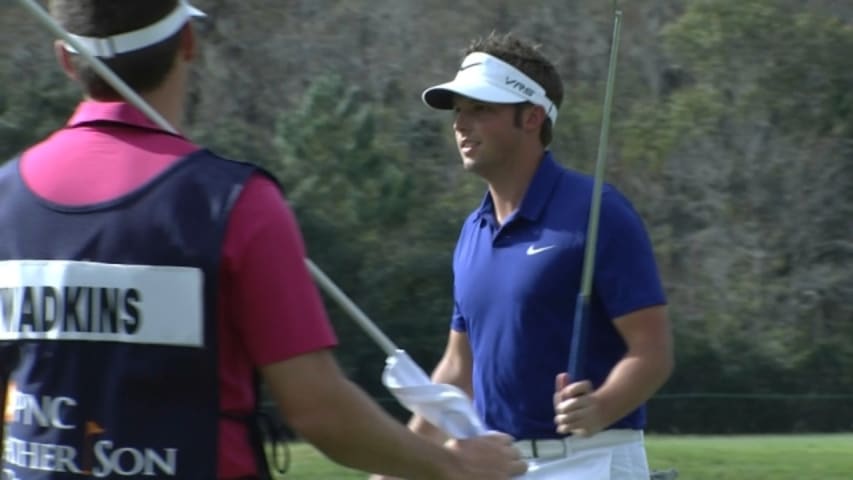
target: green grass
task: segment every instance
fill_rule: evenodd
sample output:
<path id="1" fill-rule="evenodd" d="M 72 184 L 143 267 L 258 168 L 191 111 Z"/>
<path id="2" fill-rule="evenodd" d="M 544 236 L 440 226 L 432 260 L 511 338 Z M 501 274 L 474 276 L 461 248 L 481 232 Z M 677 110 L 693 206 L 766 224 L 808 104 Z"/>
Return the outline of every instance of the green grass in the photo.
<path id="1" fill-rule="evenodd" d="M 652 469 L 676 468 L 679 472 L 679 480 L 853 480 L 853 434 L 840 435 L 766 435 L 744 436 L 665 436 L 651 435 L 647 437 L 647 448 Z M 366 474 L 336 466 L 307 444 L 292 445 L 292 469 L 284 478 L 288 480 L 328 480 L 365 479 Z"/>
<path id="2" fill-rule="evenodd" d="M 745 480 L 749 479 L 788 480 L 853 480 L 853 435 L 842 435 L 766 435 L 744 436 L 649 436 L 647 443 L 650 466 L 655 470 L 674 466 L 679 472 L 679 479 L 700 480 Z"/>
<path id="3" fill-rule="evenodd" d="M 307 444 L 291 444 L 291 464 L 290 471 L 280 480 L 319 480 L 358 479 L 366 479 L 368 475 L 358 471 L 347 469 L 335 464 L 329 460 L 314 448 Z"/>

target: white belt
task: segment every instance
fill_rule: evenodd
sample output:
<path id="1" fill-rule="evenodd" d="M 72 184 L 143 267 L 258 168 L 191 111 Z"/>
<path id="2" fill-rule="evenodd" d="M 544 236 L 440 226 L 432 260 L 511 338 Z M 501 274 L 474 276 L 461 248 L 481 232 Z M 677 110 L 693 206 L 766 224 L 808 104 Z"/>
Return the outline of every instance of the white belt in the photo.
<path id="1" fill-rule="evenodd" d="M 643 443 L 643 430 L 621 429 L 603 431 L 587 438 L 570 436 L 559 439 L 538 439 L 520 440 L 513 444 L 521 453 L 523 459 L 559 458 L 566 457 L 577 451 L 601 447 L 638 442 Z"/>

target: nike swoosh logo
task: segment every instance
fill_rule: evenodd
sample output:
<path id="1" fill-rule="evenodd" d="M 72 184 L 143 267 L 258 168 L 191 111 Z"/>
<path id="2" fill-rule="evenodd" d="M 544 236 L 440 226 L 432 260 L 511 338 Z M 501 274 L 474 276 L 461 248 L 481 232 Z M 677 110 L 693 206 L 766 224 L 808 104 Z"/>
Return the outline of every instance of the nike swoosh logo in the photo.
<path id="1" fill-rule="evenodd" d="M 478 65 L 482 65 L 482 62 L 477 62 L 462 66 L 459 71 L 463 71 L 467 69 Z"/>
<path id="2" fill-rule="evenodd" d="M 540 253 L 551 249 L 556 247 L 556 245 L 550 245 L 543 247 L 536 248 L 534 245 L 530 245 L 525 253 L 529 256 L 535 255 Z"/>

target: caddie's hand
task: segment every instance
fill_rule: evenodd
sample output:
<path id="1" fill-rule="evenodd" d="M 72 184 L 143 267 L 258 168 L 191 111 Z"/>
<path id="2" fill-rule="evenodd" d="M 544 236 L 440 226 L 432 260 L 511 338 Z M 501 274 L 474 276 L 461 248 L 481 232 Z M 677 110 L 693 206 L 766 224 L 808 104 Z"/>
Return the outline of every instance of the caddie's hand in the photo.
<path id="1" fill-rule="evenodd" d="M 443 480 L 508 480 L 527 471 L 527 464 L 521 458 L 521 454 L 513 445 L 513 439 L 509 435 L 494 432 L 478 437 L 460 440 L 451 439 L 445 443 L 445 447 L 457 453 L 461 461 L 461 469 L 457 472 L 448 472 L 448 476 Z"/>
<path id="2" fill-rule="evenodd" d="M 562 434 L 571 434 L 583 437 L 589 437 L 602 430 L 606 427 L 599 398 L 595 394 L 591 382 L 585 381 L 571 383 L 567 373 L 559 373 L 555 380 L 555 387 L 554 402 L 556 431 Z"/>

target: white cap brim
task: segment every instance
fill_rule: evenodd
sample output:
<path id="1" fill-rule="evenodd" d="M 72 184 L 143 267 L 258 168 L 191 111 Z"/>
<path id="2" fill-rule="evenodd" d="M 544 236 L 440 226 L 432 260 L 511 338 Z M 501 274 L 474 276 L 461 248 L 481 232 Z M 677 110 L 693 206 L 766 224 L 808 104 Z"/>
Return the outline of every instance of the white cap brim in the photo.
<path id="1" fill-rule="evenodd" d="M 202 17 L 206 17 L 207 15 L 206 13 L 194 6 L 186 2 L 184 6 L 191 17 L 199 18 Z"/>
<path id="2" fill-rule="evenodd" d="M 152 24 L 134 31 L 127 32 L 107 37 L 88 37 L 72 34 L 68 35 L 73 41 L 76 46 L 65 43 L 65 48 L 72 53 L 77 53 L 76 47 L 80 47 L 97 57 L 110 58 L 125 53 L 142 49 L 160 42 L 172 36 L 192 18 L 207 17 L 203 11 L 193 6 L 186 0 L 180 0 L 172 12 L 160 20 Z"/>
<path id="3" fill-rule="evenodd" d="M 509 104 L 526 102 L 528 99 L 520 95 L 499 88 L 483 81 L 469 80 L 455 80 L 428 88 L 422 93 L 422 99 L 426 105 L 436 109 L 449 110 L 453 108 L 453 95 L 459 95 L 476 100 L 491 103 Z"/>
<path id="4" fill-rule="evenodd" d="M 454 80 L 428 88 L 421 95 L 424 104 L 433 108 L 445 110 L 452 109 L 454 96 L 459 95 L 482 102 L 502 104 L 510 104 L 528 102 L 543 107 L 554 125 L 558 114 L 556 106 L 547 96 L 543 87 L 515 67 L 494 56 L 481 52 L 474 52 L 465 57 Z"/>

